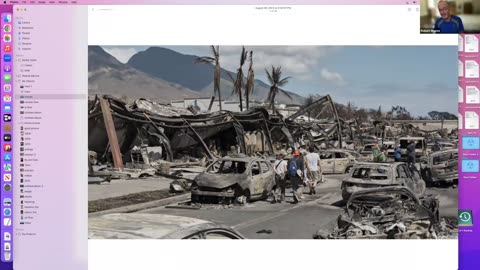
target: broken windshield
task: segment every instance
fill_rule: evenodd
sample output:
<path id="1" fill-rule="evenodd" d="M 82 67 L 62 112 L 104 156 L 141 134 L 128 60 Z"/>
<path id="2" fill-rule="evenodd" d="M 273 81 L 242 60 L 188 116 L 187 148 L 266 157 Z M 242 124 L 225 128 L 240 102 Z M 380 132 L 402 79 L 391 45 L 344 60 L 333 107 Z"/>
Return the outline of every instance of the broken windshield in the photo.
<path id="1" fill-rule="evenodd" d="M 383 166 L 381 167 L 359 167 L 355 169 L 352 175 L 352 178 L 362 179 L 381 180 L 385 180 L 389 179 L 389 177 L 391 170 L 389 167 L 385 167 Z"/>
<path id="2" fill-rule="evenodd" d="M 243 174 L 245 171 L 247 166 L 246 162 L 237 161 L 225 160 L 219 160 L 221 161 L 217 161 L 211 165 L 207 171 L 208 173 L 223 174 Z"/>

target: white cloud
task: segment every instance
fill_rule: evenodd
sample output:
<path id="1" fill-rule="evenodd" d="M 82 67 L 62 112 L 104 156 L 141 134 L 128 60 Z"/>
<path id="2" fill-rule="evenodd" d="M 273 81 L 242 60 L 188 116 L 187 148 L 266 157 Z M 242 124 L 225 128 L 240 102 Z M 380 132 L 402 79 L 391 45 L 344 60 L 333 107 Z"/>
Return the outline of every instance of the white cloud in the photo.
<path id="1" fill-rule="evenodd" d="M 321 78 L 327 81 L 334 83 L 338 85 L 345 85 L 346 83 L 342 76 L 339 73 L 330 71 L 328 69 L 324 68 L 323 67 L 320 73 Z"/>
<path id="2" fill-rule="evenodd" d="M 129 47 L 104 47 L 103 49 L 108 53 L 113 56 L 119 61 L 123 63 L 127 63 L 130 58 L 135 54 L 138 52 L 135 48 Z"/>
<path id="3" fill-rule="evenodd" d="M 297 80 L 306 80 L 311 79 L 314 72 L 321 60 L 321 59 L 338 50 L 338 47 L 312 46 L 245 46 L 247 51 L 253 50 L 254 73 L 263 76 L 265 75 L 265 69 L 270 70 L 272 66 L 282 66 L 283 76 L 290 76 Z M 241 46 L 220 46 L 220 56 L 221 66 L 228 70 L 235 71 L 239 68 Z M 249 61 L 244 64 L 244 73 L 248 70 Z"/>

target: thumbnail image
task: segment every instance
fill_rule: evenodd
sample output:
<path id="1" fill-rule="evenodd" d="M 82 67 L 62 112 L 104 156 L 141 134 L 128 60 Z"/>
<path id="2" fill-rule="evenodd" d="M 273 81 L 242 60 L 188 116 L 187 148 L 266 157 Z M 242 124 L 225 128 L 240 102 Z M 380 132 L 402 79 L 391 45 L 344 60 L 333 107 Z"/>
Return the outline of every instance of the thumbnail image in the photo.
<path id="1" fill-rule="evenodd" d="M 458 190 L 457 46 L 163 46 L 89 46 L 88 158 L 89 162 L 89 238 L 94 239 L 446 239 L 457 238 Z"/>
<path id="2" fill-rule="evenodd" d="M 427 0 L 420 0 L 420 32 L 428 34 L 436 33 L 439 34 L 451 34 L 472 33 L 476 33 L 480 32 L 480 1 L 478 0 Z"/>

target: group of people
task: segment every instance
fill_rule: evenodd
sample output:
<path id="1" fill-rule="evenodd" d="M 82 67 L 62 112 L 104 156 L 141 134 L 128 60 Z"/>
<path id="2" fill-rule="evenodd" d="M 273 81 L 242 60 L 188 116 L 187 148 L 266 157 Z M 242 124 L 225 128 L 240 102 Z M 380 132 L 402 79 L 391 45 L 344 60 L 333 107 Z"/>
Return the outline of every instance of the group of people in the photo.
<path id="1" fill-rule="evenodd" d="M 372 149 L 372 154 L 374 163 L 375 162 L 386 162 L 387 160 L 388 155 L 387 150 L 389 150 L 385 147 L 380 148 L 378 145 L 374 145 Z M 406 153 L 407 163 L 412 164 L 410 165 L 415 165 L 416 161 L 416 143 L 414 140 L 410 141 L 406 148 Z M 399 144 L 395 147 L 394 154 L 394 162 L 398 162 L 402 161 L 402 156 L 403 150 L 400 144 Z"/>
<path id="2" fill-rule="evenodd" d="M 292 157 L 289 161 L 285 160 L 286 151 L 282 150 L 277 154 L 277 158 L 273 166 L 274 168 L 276 184 L 276 190 L 272 190 L 273 199 L 272 203 L 281 202 L 285 202 L 285 193 L 287 177 L 290 181 L 292 186 L 293 199 L 293 203 L 298 203 L 304 198 L 303 194 L 304 186 L 308 186 L 310 195 L 316 194 L 316 187 L 318 182 L 324 182 L 320 162 L 320 156 L 315 152 L 315 148 L 313 145 L 308 148 L 308 153 L 302 153 L 300 150 L 296 149 L 292 151 Z M 278 197 L 278 191 L 280 191 L 280 197 Z"/>

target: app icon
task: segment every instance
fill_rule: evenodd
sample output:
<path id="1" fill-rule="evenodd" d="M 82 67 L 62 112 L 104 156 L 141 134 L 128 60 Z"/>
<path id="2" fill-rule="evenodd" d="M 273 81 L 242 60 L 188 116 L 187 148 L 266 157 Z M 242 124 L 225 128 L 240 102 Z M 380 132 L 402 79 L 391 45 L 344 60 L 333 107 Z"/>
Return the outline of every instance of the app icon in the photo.
<path id="1" fill-rule="evenodd" d="M 12 178 L 11 179 L 11 174 L 4 174 L 3 179 L 5 182 L 10 182 Z"/>
<path id="2" fill-rule="evenodd" d="M 3 201 L 3 205 L 7 207 L 11 206 L 12 202 L 12 199 L 10 198 L 5 198 Z"/>
<path id="3" fill-rule="evenodd" d="M 11 74 L 4 74 L 3 78 L 4 80 L 4 82 L 11 82 Z"/>
<path id="4" fill-rule="evenodd" d="M 11 92 L 11 84 L 5 84 L 4 87 L 4 92 Z"/>
<path id="5" fill-rule="evenodd" d="M 4 45 L 4 52 L 11 52 L 11 48 L 12 50 L 11 46 L 12 45 Z"/>
<path id="6" fill-rule="evenodd" d="M 4 14 L 3 18 L 3 22 L 8 23 L 12 21 L 12 15 L 10 14 Z"/>
<path id="7" fill-rule="evenodd" d="M 4 151 L 9 152 L 11 152 L 11 144 L 4 144 Z"/>
<path id="8" fill-rule="evenodd" d="M 472 210 L 458 210 L 458 218 L 459 226 L 473 226 L 473 219 Z"/>
<path id="9" fill-rule="evenodd" d="M 11 105 L 7 104 L 5 105 L 4 106 L 4 112 L 11 112 Z"/>
<path id="10" fill-rule="evenodd" d="M 11 191 L 11 185 L 9 184 L 4 184 L 4 191 L 7 192 Z"/>
<path id="11" fill-rule="evenodd" d="M 11 141 L 11 134 L 4 134 L 4 141 L 9 142 L 7 141 Z"/>
<path id="12" fill-rule="evenodd" d="M 11 241 L 11 234 L 8 232 L 4 232 L 4 241 Z"/>
<path id="13" fill-rule="evenodd" d="M 12 96 L 9 94 L 5 94 L 3 97 L 4 102 L 11 102 L 12 100 Z"/>
<path id="14" fill-rule="evenodd" d="M 9 24 L 5 24 L 3 28 L 3 31 L 9 33 L 7 32 L 11 32 L 12 26 Z"/>
<path id="15" fill-rule="evenodd" d="M 4 66 L 4 72 L 11 72 L 11 65 L 7 64 Z"/>
<path id="16" fill-rule="evenodd" d="M 6 251 L 10 251 L 11 249 L 11 243 L 9 242 L 5 242 L 4 245 L 4 250 Z"/>
<path id="17" fill-rule="evenodd" d="M 4 165 L 4 171 L 7 172 L 11 172 L 12 168 L 11 164 L 9 163 L 5 164 Z"/>
<path id="18" fill-rule="evenodd" d="M 11 216 L 11 212 L 12 212 L 11 208 L 4 208 L 4 216 Z"/>
<path id="19" fill-rule="evenodd" d="M 10 54 L 4 54 L 3 60 L 5 61 L 3 62 L 11 62 L 12 60 L 12 55 Z"/>
<path id="20" fill-rule="evenodd" d="M 11 42 L 11 35 L 9 34 L 4 34 L 3 38 L 4 42 Z"/>
<path id="21" fill-rule="evenodd" d="M 4 226 L 11 226 L 12 222 L 11 218 L 4 218 L 3 222 Z"/>
<path id="22" fill-rule="evenodd" d="M 10 124 L 6 124 L 5 126 L 4 124 L 4 132 L 12 132 L 12 126 Z"/>
<path id="23" fill-rule="evenodd" d="M 12 158 L 11 154 L 4 154 L 4 161 L 11 161 L 12 159 Z"/>
<path id="24" fill-rule="evenodd" d="M 6 261 L 10 261 L 11 259 L 11 253 L 9 252 L 4 252 L 4 260 Z M 10 226 L 9 224 L 8 226 Z"/>
<path id="25" fill-rule="evenodd" d="M 4 114 L 3 119 L 5 122 L 10 122 L 12 119 L 11 114 Z"/>

